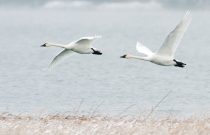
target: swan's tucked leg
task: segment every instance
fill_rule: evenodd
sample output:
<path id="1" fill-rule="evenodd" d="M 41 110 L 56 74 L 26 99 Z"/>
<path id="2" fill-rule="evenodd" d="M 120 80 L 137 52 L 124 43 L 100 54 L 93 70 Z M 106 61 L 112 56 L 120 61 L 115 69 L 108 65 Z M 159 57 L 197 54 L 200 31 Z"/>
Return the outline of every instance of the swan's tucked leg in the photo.
<path id="1" fill-rule="evenodd" d="M 173 61 L 177 64 L 173 65 L 177 67 L 183 67 L 181 68 L 185 67 L 186 64 L 182 62 L 180 62 L 174 59 Z"/>
<path id="2" fill-rule="evenodd" d="M 94 52 L 92 54 L 98 55 L 102 55 L 101 51 L 97 50 L 96 50 L 93 48 L 90 49 Z"/>

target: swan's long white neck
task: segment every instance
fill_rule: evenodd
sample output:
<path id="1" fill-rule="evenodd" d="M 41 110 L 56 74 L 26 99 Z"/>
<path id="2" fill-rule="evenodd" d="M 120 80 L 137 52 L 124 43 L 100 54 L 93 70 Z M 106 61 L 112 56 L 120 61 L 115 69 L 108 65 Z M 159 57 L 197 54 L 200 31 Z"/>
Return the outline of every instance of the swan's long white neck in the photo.
<path id="1" fill-rule="evenodd" d="M 46 45 L 45 43 L 46 47 L 55 47 L 66 48 L 66 45 L 53 43 L 46 43 Z"/>
<path id="2" fill-rule="evenodd" d="M 135 59 L 147 61 L 150 61 L 150 57 L 146 56 L 142 57 L 144 56 L 139 56 L 131 55 L 127 55 L 126 58 L 129 59 Z"/>

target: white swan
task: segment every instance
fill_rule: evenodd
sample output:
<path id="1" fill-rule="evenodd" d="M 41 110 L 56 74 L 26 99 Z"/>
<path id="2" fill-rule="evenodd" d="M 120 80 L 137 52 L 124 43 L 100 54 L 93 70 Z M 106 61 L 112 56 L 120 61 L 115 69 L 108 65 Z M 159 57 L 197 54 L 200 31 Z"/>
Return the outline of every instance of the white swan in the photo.
<path id="1" fill-rule="evenodd" d="M 137 41 L 136 50 L 139 52 L 145 55 L 146 56 L 140 56 L 128 55 L 128 54 L 121 56 L 121 58 L 134 59 L 138 59 L 152 62 L 153 63 L 164 66 L 172 66 L 183 67 L 187 64 L 178 61 L 174 59 L 174 55 L 177 48 L 183 36 L 189 25 L 191 21 L 191 16 L 189 11 L 187 11 L 185 15 L 181 21 L 172 32 L 168 35 L 160 49 L 155 53 L 154 53 L 149 49 L 142 44 L 138 42 Z"/>
<path id="2" fill-rule="evenodd" d="M 68 56 L 74 52 L 81 54 L 89 54 L 102 55 L 101 51 L 100 51 L 96 49 L 92 46 L 92 42 L 94 39 L 101 38 L 101 36 L 94 36 L 90 37 L 83 37 L 76 41 L 74 41 L 66 45 L 51 43 L 46 43 L 40 46 L 43 47 L 57 47 L 64 48 L 64 50 L 57 55 L 50 64 L 50 68 L 51 67 L 56 64 L 67 56 Z"/>

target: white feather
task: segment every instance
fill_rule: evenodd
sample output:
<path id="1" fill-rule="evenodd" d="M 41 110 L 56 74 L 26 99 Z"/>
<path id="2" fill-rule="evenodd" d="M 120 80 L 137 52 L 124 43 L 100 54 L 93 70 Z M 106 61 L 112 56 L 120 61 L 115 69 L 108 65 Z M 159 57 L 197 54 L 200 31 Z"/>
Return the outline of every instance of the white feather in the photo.
<path id="1" fill-rule="evenodd" d="M 51 63 L 50 62 L 49 68 L 51 68 L 56 65 L 69 56 L 71 55 L 69 54 L 73 54 L 73 51 L 66 49 L 61 52 L 55 57 L 54 58 Z"/>
<path id="2" fill-rule="evenodd" d="M 91 36 L 89 37 L 83 37 L 78 40 L 75 41 L 70 43 L 71 47 L 79 46 L 83 46 L 83 48 L 89 48 L 90 47 L 92 42 L 96 39 L 101 38 L 101 36 Z"/>
<path id="3" fill-rule="evenodd" d="M 143 43 L 137 42 L 136 47 L 136 49 L 138 52 L 148 56 L 150 56 L 154 53 L 153 52 L 142 44 Z"/>
<path id="4" fill-rule="evenodd" d="M 191 16 L 189 11 L 187 11 L 185 15 L 181 21 L 172 32 L 168 35 L 163 44 L 156 54 L 161 56 L 165 56 L 168 57 L 173 58 L 177 48 L 180 43 L 182 38 L 183 38 L 183 36 L 187 29 L 191 21 Z"/>

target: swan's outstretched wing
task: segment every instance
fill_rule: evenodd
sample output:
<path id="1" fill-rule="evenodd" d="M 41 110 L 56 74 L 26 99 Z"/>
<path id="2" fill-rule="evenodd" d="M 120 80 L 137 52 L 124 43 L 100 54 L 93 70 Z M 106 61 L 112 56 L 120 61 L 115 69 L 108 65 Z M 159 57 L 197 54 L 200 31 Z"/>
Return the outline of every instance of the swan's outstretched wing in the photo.
<path id="1" fill-rule="evenodd" d="M 162 46 L 158 51 L 157 54 L 160 55 L 173 58 L 176 50 L 178 46 L 179 45 L 182 38 L 189 25 L 191 21 L 191 16 L 189 11 L 187 11 L 185 15 L 181 21 L 176 27 L 167 37 L 164 42 Z"/>
<path id="2" fill-rule="evenodd" d="M 73 53 L 73 51 L 66 49 L 61 52 L 55 57 L 54 58 L 52 62 L 50 63 L 49 68 L 53 67 L 54 66 L 63 60 L 71 54 Z"/>
<path id="3" fill-rule="evenodd" d="M 70 44 L 73 44 L 74 48 L 76 46 L 80 47 L 78 46 L 85 48 L 90 48 L 91 44 L 94 39 L 101 38 L 101 36 L 94 36 L 90 37 L 83 37 L 76 41 Z"/>
<path id="4" fill-rule="evenodd" d="M 136 47 L 136 49 L 138 52 L 148 56 L 150 56 L 154 53 L 153 52 L 142 44 L 143 43 L 137 42 Z"/>

